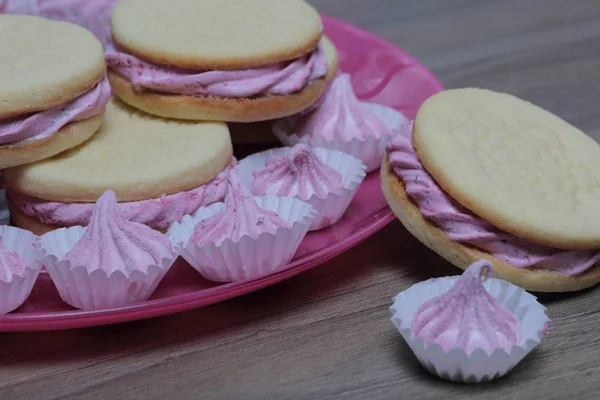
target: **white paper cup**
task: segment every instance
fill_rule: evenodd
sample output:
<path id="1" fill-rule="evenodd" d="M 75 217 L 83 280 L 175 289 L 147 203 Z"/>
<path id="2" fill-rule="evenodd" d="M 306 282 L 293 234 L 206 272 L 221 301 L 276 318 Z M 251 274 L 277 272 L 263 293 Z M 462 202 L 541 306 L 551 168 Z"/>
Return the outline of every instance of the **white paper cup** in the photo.
<path id="1" fill-rule="evenodd" d="M 421 305 L 432 298 L 445 294 L 460 277 L 444 277 L 430 280 L 416 284 L 396 296 L 390 309 L 393 314 L 392 321 L 422 365 L 432 374 L 449 381 L 469 383 L 477 383 L 497 379 L 507 374 L 530 352 L 538 345 L 545 334 L 550 321 L 545 312 L 545 307 L 538 302 L 535 297 L 521 288 L 503 280 L 490 278 L 482 284 L 488 292 L 498 300 L 500 304 L 515 315 L 520 325 L 519 343 L 511 348 L 510 354 L 499 348 L 489 355 L 482 349 L 476 349 L 470 356 L 461 348 L 455 348 L 445 353 L 440 345 L 436 344 L 427 345 L 423 338 L 417 337 L 411 327 L 413 317 Z"/>
<path id="2" fill-rule="evenodd" d="M 306 116 L 305 112 L 295 116 L 280 119 L 273 124 L 273 131 L 280 141 L 289 147 L 299 143 L 303 143 L 313 147 L 319 147 L 336 150 L 350 155 L 362 161 L 366 166 L 366 172 L 369 173 L 380 168 L 385 152 L 385 147 L 389 142 L 399 131 L 402 125 L 408 121 L 406 117 L 400 112 L 394 109 L 374 103 L 362 102 L 362 104 L 373 112 L 380 120 L 384 124 L 388 127 L 389 134 L 384 134 L 379 138 L 369 137 L 365 140 L 356 138 L 346 141 L 339 138 L 334 138 L 334 140 L 328 140 L 321 136 L 315 137 L 308 135 L 299 136 L 294 133 L 296 127 L 300 120 Z"/>
<path id="3" fill-rule="evenodd" d="M 47 269 L 63 301 L 76 308 L 84 310 L 93 310 L 110 308 L 147 300 L 178 257 L 174 247 L 169 257 L 163 259 L 160 265 L 150 265 L 145 273 L 136 269 L 129 273 L 122 271 L 115 271 L 110 274 L 100 269 L 89 270 L 87 266 L 79 265 L 72 265 L 68 260 L 64 260 L 65 256 L 83 236 L 86 228 L 76 226 L 57 230 L 47 233 L 38 239 L 38 246 L 41 252 L 43 264 Z"/>
<path id="4" fill-rule="evenodd" d="M 277 212 L 280 217 L 293 224 L 291 228 L 279 228 L 275 234 L 263 233 L 255 239 L 247 236 L 243 237 L 237 242 L 227 239 L 218 245 L 214 241 L 201 246 L 189 240 L 193 233 L 194 229 L 199 222 L 216 214 L 225 207 L 225 203 L 217 203 L 207 207 L 201 208 L 192 215 L 185 216 L 181 222 L 174 223 L 167 233 L 183 258 L 202 275 L 207 279 L 217 282 L 230 282 L 255 279 L 270 274 L 278 268 L 287 264 L 293 257 L 305 235 L 315 215 L 315 209 L 305 202 L 292 198 L 265 196 L 254 198 L 261 208 Z"/>
<path id="5" fill-rule="evenodd" d="M 307 198 L 295 197 L 306 202 L 316 210 L 316 216 L 310 226 L 309 231 L 319 230 L 332 225 L 339 221 L 347 209 L 366 175 L 365 171 L 366 167 L 361 161 L 352 156 L 338 151 L 321 148 L 314 149 L 317 157 L 325 164 L 337 171 L 342 176 L 341 189 L 340 193 L 330 193 L 322 197 L 314 194 Z M 236 169 L 243 183 L 252 190 L 254 181 L 253 172 L 264 168 L 268 160 L 274 157 L 282 157 L 288 155 L 293 147 L 283 147 L 254 154 L 240 161 Z"/>
<path id="6" fill-rule="evenodd" d="M 0 280 L 0 314 L 6 314 L 20 307 L 30 295 L 42 265 L 39 262 L 40 254 L 33 244 L 37 236 L 28 231 L 9 226 L 4 225 L 0 227 L 0 235 L 7 249 L 12 252 L 17 254 L 23 261 L 26 266 L 25 270 L 22 276 L 13 274 L 7 281 Z"/>

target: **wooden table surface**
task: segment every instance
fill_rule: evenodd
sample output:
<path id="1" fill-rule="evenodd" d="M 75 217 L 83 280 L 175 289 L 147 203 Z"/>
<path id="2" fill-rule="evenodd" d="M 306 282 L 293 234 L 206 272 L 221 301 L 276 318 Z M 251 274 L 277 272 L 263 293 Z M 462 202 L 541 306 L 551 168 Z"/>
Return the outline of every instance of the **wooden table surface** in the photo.
<path id="1" fill-rule="evenodd" d="M 433 378 L 422 369 L 390 321 L 389 305 L 394 294 L 429 276 L 455 275 L 458 271 L 411 238 L 397 221 L 363 244 L 319 268 L 271 288 L 232 301 L 183 314 L 121 325 L 63 332 L 0 334 L 0 399 L 309 399 L 558 399 L 600 399 L 600 334 L 600 290 L 589 290 L 575 295 L 542 297 L 554 321 L 547 339 L 507 377 L 496 382 L 477 386 L 455 385 Z M 415 55 L 439 77 L 446 87 L 478 86 L 512 93 L 540 104 L 600 139 L 600 1 L 588 0 L 312 0 L 319 10 L 374 32 Z"/>

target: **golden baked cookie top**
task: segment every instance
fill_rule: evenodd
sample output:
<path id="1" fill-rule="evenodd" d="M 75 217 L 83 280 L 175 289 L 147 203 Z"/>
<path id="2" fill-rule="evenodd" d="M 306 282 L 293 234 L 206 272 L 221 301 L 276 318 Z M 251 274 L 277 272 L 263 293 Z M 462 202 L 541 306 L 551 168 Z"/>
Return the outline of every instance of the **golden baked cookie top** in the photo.
<path id="1" fill-rule="evenodd" d="M 48 201 L 69 202 L 94 202 L 108 189 L 115 191 L 119 201 L 135 201 L 149 199 L 192 189 L 207 183 L 217 176 L 229 162 L 232 156 L 232 146 L 227 124 L 218 122 L 185 122 L 154 117 L 135 110 L 114 98 L 108 104 L 103 125 L 91 139 L 79 146 L 49 159 L 3 171 L 3 178 L 12 189 L 27 195 Z"/>
<path id="2" fill-rule="evenodd" d="M 546 110 L 513 96 L 480 89 L 456 89 L 442 92 L 431 97 L 422 105 L 415 119 L 413 142 L 422 163 L 441 187 L 463 206 L 500 229 L 536 243 L 562 249 L 600 249 L 600 146 L 581 131 Z"/>
<path id="3" fill-rule="evenodd" d="M 259 67 L 297 58 L 315 49 L 322 35 L 323 26 L 319 15 L 315 9 L 303 0 L 122 0 L 114 9 L 111 22 L 114 42 L 123 50 L 149 62 L 199 70 L 235 70 Z"/>
<path id="4" fill-rule="evenodd" d="M 67 102 L 86 92 L 98 83 L 104 76 L 106 67 L 102 45 L 91 32 L 79 26 L 65 22 L 54 21 L 32 16 L 0 14 L 0 119 L 6 118 L 47 109 Z"/>

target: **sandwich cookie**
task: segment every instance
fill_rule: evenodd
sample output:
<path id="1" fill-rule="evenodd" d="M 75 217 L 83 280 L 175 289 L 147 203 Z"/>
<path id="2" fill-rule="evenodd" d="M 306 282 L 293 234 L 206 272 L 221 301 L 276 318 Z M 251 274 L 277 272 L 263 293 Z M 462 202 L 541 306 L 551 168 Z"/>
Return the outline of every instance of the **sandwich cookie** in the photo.
<path id="1" fill-rule="evenodd" d="M 112 36 L 116 51 L 109 51 L 106 55 L 111 83 L 117 95 L 125 102 L 148 113 L 164 117 L 188 120 L 216 120 L 232 122 L 254 122 L 284 117 L 305 109 L 316 102 L 337 72 L 337 53 L 331 42 L 322 36 L 323 24 L 317 11 L 302 0 L 212 0 L 208 1 L 178 0 L 167 2 L 160 0 L 123 0 L 115 7 L 111 18 Z"/>
<path id="2" fill-rule="evenodd" d="M 80 144 L 90 138 L 102 124 L 106 104 L 110 97 L 110 86 L 105 76 L 106 67 L 102 45 L 89 31 L 70 23 L 47 20 L 38 17 L 2 14 L 0 18 L 0 59 L 5 60 L 0 77 L 0 169 L 37 161 L 57 154 Z"/>
<path id="3" fill-rule="evenodd" d="M 422 105 L 413 124 L 409 122 L 391 142 L 381 169 L 383 192 L 393 211 L 408 230 L 422 242 L 450 262 L 463 269 L 476 260 L 487 259 L 493 264 L 495 275 L 531 291 L 559 292 L 580 290 L 600 283 L 600 270 L 596 265 L 600 257 L 600 146 L 582 132 L 556 116 L 530 103 L 509 95 L 478 89 L 458 89 L 437 93 Z"/>
<path id="4" fill-rule="evenodd" d="M 144 224 L 158 230 L 165 230 L 174 222 L 202 207 L 223 200 L 226 192 L 226 179 L 232 159 L 232 146 L 227 125 L 220 122 L 195 123 L 160 119 L 135 110 L 114 98 L 108 103 L 105 123 L 94 137 L 81 146 L 41 162 L 8 169 L 3 172 L 12 222 L 19 227 L 41 234 L 58 227 L 87 226 L 96 200 L 107 190 L 113 190 L 118 200 L 117 209 L 128 220 Z"/>

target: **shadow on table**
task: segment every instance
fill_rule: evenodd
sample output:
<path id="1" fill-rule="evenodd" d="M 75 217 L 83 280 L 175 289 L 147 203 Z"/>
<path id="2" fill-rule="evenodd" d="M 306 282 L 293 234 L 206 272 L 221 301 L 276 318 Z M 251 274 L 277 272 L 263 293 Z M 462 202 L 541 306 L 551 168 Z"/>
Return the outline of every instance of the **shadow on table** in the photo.
<path id="1" fill-rule="evenodd" d="M 459 384 L 448 382 L 430 374 L 420 363 L 406 342 L 398 336 L 394 335 L 389 339 L 395 349 L 396 359 L 396 363 L 399 369 L 403 369 L 409 376 L 419 379 L 420 383 L 433 389 L 437 389 L 441 391 L 450 391 L 457 394 L 467 391 L 471 391 L 476 387 L 483 390 L 504 386 L 509 387 L 517 382 L 527 380 L 530 376 L 535 377 L 535 371 L 539 369 L 544 363 L 544 350 L 540 348 L 534 350 L 506 376 L 494 381 L 476 385 L 468 384 Z"/>

